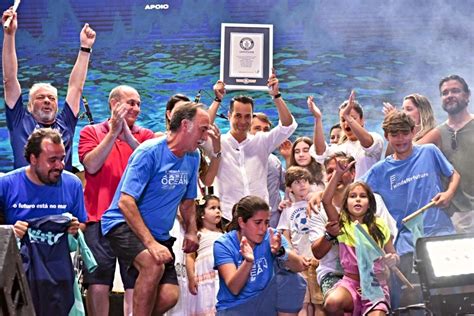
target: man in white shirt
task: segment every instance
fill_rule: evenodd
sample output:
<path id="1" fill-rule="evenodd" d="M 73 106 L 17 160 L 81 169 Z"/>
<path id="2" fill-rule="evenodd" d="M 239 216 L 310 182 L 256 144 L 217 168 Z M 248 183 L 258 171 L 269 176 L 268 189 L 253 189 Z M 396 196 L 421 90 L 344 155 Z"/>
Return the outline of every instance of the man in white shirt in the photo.
<path id="1" fill-rule="evenodd" d="M 221 208 L 225 219 L 230 221 L 232 217 L 232 206 L 243 197 L 249 195 L 260 196 L 268 202 L 269 198 L 267 187 L 268 158 L 272 151 L 276 148 L 296 130 L 297 124 L 290 112 L 279 91 L 279 83 L 274 72 L 268 80 L 269 93 L 272 97 L 279 115 L 279 124 L 268 133 L 257 133 L 253 136 L 249 132 L 253 115 L 254 102 L 251 97 L 243 96 L 234 97 L 231 101 L 228 115 L 230 124 L 230 129 L 228 133 L 222 136 L 221 141 L 222 157 L 215 181 L 216 194 L 221 200 Z"/>

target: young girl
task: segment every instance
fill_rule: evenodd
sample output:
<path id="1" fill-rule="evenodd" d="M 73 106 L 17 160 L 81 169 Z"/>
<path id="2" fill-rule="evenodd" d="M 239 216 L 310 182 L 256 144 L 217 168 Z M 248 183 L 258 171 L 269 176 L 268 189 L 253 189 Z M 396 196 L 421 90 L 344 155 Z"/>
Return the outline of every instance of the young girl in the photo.
<path id="1" fill-rule="evenodd" d="M 219 238 L 214 245 L 214 254 L 215 266 L 218 270 L 220 283 L 217 298 L 217 315 L 273 315 L 277 314 L 296 315 L 302 306 L 306 285 L 301 276 L 291 271 L 299 272 L 308 268 L 308 261 L 291 250 L 285 238 L 268 227 L 270 213 L 268 204 L 258 196 L 245 196 L 232 208 L 233 218 L 228 227 L 230 231 Z M 278 267 L 285 265 L 290 271 Z"/>
<path id="2" fill-rule="evenodd" d="M 188 303 L 189 311 L 188 315 L 198 315 L 202 316 L 211 315 L 215 315 L 216 311 L 215 307 L 216 303 L 216 297 L 219 285 L 217 273 L 213 268 L 214 263 L 213 252 L 213 245 L 216 239 L 220 237 L 223 232 L 221 218 L 220 202 L 219 198 L 213 195 L 207 195 L 197 201 L 196 214 L 196 220 L 198 232 L 199 246 L 197 253 L 187 254 L 186 265 L 189 291 L 193 296 L 188 296 L 189 300 Z"/>
<path id="3" fill-rule="evenodd" d="M 385 266 L 392 267 L 399 263 L 399 258 L 395 251 L 388 225 L 380 218 L 375 216 L 376 208 L 375 197 L 368 185 L 363 182 L 356 182 L 349 185 L 344 194 L 340 214 L 331 202 L 343 174 L 353 166 L 354 162 L 344 166 L 341 161 L 336 161 L 336 170 L 323 194 L 322 201 L 329 221 L 339 221 L 342 233 L 338 236 L 340 261 L 344 271 L 344 276 L 327 295 L 325 302 L 325 310 L 338 315 L 344 312 L 352 312 L 352 315 L 385 315 L 389 310 L 390 298 L 388 290 L 387 275 L 384 271 Z M 355 221 L 360 222 L 372 237 L 387 253 L 382 259 L 375 262 L 374 271 L 383 291 L 385 298 L 375 303 L 361 297 L 360 291 L 360 279 L 355 248 Z"/>
<path id="4" fill-rule="evenodd" d="M 310 148 L 313 144 L 312 140 L 308 137 L 299 137 L 293 144 L 291 150 L 291 154 L 289 162 L 287 165 L 287 169 L 292 166 L 298 166 L 303 167 L 311 172 L 312 178 L 310 182 L 311 186 L 310 188 L 310 192 L 316 192 L 324 190 L 323 174 L 323 170 L 322 165 L 315 160 L 310 154 Z"/>

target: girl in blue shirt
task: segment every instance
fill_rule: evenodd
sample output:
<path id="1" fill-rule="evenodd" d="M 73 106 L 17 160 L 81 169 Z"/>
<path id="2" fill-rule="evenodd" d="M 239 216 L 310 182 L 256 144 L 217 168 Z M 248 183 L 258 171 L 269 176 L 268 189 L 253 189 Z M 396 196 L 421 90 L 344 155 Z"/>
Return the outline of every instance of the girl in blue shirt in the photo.
<path id="1" fill-rule="evenodd" d="M 278 233 L 269 228 L 269 206 L 265 201 L 256 196 L 248 196 L 241 199 L 233 208 L 233 218 L 228 227 L 229 232 L 220 237 L 214 244 L 214 268 L 218 270 L 220 286 L 217 298 L 217 315 L 242 315 L 246 314 L 255 315 L 296 315 L 302 307 L 306 285 L 302 277 L 295 273 L 308 269 L 309 262 L 291 250 L 285 238 Z M 279 267 L 284 265 L 286 269 Z"/>

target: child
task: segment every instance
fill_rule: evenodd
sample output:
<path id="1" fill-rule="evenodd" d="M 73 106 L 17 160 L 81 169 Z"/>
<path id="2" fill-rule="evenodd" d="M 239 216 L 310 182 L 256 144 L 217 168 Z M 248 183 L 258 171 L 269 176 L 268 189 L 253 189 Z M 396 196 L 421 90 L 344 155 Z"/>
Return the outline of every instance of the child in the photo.
<path id="1" fill-rule="evenodd" d="M 330 180 L 322 198 L 323 205 L 327 214 L 329 221 L 340 221 L 341 233 L 337 238 L 339 245 L 339 254 L 342 267 L 344 271 L 344 276 L 327 295 L 325 302 L 325 309 L 331 313 L 352 312 L 352 315 L 384 315 L 389 312 L 390 298 L 387 279 L 388 275 L 384 274 L 384 264 L 389 267 L 393 267 L 399 262 L 399 258 L 395 251 L 388 225 L 380 218 L 375 216 L 376 208 L 376 201 L 371 189 L 363 182 L 355 182 L 349 185 L 344 194 L 340 214 L 331 202 L 343 174 L 353 166 L 354 162 L 344 165 L 341 161 L 337 161 L 335 174 Z M 360 291 L 360 278 L 355 249 L 355 221 L 358 221 L 387 254 L 383 257 L 382 261 L 377 260 L 375 263 L 374 272 L 384 293 L 384 299 L 375 302 L 362 298 Z"/>
<path id="2" fill-rule="evenodd" d="M 435 201 L 436 205 L 423 212 L 423 224 L 424 236 L 439 236 L 456 233 L 449 217 L 444 208 L 448 206 L 458 187 L 460 180 L 460 176 L 438 148 L 432 144 L 422 145 L 414 145 L 413 140 L 415 136 L 415 122 L 405 112 L 393 111 L 385 117 L 382 127 L 385 135 L 394 153 L 376 164 L 367 172 L 363 179 L 374 191 L 382 196 L 388 209 L 397 222 L 399 232 L 395 244 L 397 252 L 401 257 L 400 271 L 413 283 L 420 284 L 417 273 L 413 273 L 413 254 L 415 250 L 412 233 L 402 225 L 402 219 L 430 202 Z M 411 299 L 402 305 L 406 305 L 423 302 L 421 290 L 416 287 L 417 291 L 404 292 L 402 296 Z M 397 297 L 401 290 L 399 284 L 392 286 L 392 302 L 395 308 L 398 304 Z M 446 182 L 446 187 L 443 183 L 442 176 Z"/>
<path id="3" fill-rule="evenodd" d="M 301 273 L 307 282 L 307 287 L 302 309 L 299 313 L 300 316 L 307 315 L 325 315 L 322 308 L 323 298 L 320 287 L 317 283 L 316 270 L 318 263 L 313 256 L 311 249 L 311 244 L 309 238 L 309 219 L 306 212 L 307 203 L 306 199 L 310 189 L 310 182 L 312 177 L 309 171 L 303 167 L 293 166 L 287 170 L 286 177 L 286 186 L 294 197 L 294 203 L 290 206 L 284 209 L 281 215 L 279 223 L 277 227 L 290 242 L 298 254 L 310 260 L 311 264 L 308 270 Z"/>
<path id="4" fill-rule="evenodd" d="M 330 146 L 334 144 L 338 144 L 342 134 L 341 124 L 337 123 L 330 128 Z"/>
<path id="5" fill-rule="evenodd" d="M 228 227 L 230 231 L 219 238 L 214 245 L 214 253 L 215 267 L 219 273 L 219 291 L 217 297 L 217 315 L 275 315 L 279 313 L 288 313 L 285 315 L 295 315 L 301 309 L 306 285 L 303 279 L 297 274 L 290 271 L 298 272 L 307 268 L 309 262 L 291 250 L 286 239 L 279 234 L 268 228 L 270 214 L 268 205 L 262 198 L 255 196 L 246 196 L 232 207 L 233 218 Z M 285 265 L 287 269 L 280 269 L 279 264 Z"/>
<path id="6" fill-rule="evenodd" d="M 307 169 L 310 173 L 311 177 L 309 181 L 311 185 L 310 190 L 312 192 L 318 192 L 324 190 L 323 173 L 323 169 L 322 165 L 315 160 L 310 154 L 310 148 L 313 144 L 312 140 L 308 137 L 300 137 L 295 140 L 292 146 L 290 160 L 287 167 L 295 166 L 299 166 Z"/>
<path id="7" fill-rule="evenodd" d="M 319 192 L 323 190 L 325 186 L 323 180 L 323 169 L 322 165 L 315 160 L 315 158 L 310 155 L 310 149 L 313 143 L 309 137 L 298 137 L 291 147 L 291 154 L 287 163 L 287 167 L 297 166 L 302 167 L 309 171 L 311 176 L 309 181 L 310 185 L 310 192 Z M 279 210 L 282 210 L 286 207 L 290 206 L 295 200 L 293 194 L 290 192 L 288 192 L 288 187 L 285 193 L 285 198 L 279 205 Z"/>
<path id="8" fill-rule="evenodd" d="M 215 240 L 221 236 L 223 232 L 221 218 L 220 202 L 219 198 L 213 195 L 207 195 L 197 201 L 196 214 L 196 220 L 198 232 L 199 246 L 197 253 L 186 254 L 186 265 L 188 280 L 189 292 L 194 296 L 189 296 L 189 315 L 215 315 L 216 311 L 215 307 L 218 288 L 218 276 L 216 272 L 213 268 L 214 261 L 213 254 L 213 247 Z"/>
<path id="9" fill-rule="evenodd" d="M 363 175 L 381 158 L 383 149 L 383 140 L 382 136 L 376 133 L 367 131 L 364 126 L 364 115 L 362 107 L 355 99 L 355 94 L 353 90 L 348 100 L 342 103 L 339 108 L 340 125 L 343 133 L 343 135 L 337 144 L 327 146 L 324 140 L 324 134 L 322 120 L 323 115 L 314 102 L 313 97 L 308 97 L 307 104 L 315 119 L 314 136 L 314 146 L 311 151 L 315 156 L 316 161 L 323 163 L 325 158 L 336 152 L 341 151 L 354 157 L 356 161 L 356 179 L 358 179 Z"/>

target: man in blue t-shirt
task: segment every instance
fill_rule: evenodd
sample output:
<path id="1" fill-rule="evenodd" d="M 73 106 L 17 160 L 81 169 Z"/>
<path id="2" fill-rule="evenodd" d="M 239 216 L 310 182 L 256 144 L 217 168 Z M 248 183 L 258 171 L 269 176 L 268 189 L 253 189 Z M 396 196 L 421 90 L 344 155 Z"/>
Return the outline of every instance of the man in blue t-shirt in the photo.
<path id="1" fill-rule="evenodd" d="M 25 157 L 29 165 L 12 171 L 0 177 L 0 216 L 6 224 L 12 224 L 16 236 L 21 239 L 25 237 L 30 241 L 40 236 L 40 240 L 45 240 L 53 247 L 59 235 L 51 235 L 51 230 L 44 234 L 28 224 L 34 219 L 43 218 L 49 215 L 59 215 L 67 212 L 73 215 L 67 229 L 68 233 L 75 235 L 79 229 L 80 223 L 86 222 L 86 216 L 81 181 L 73 174 L 64 170 L 65 147 L 58 131 L 47 128 L 42 128 L 34 131 L 28 139 L 25 149 Z M 66 295 L 72 298 L 72 265 L 68 271 L 67 267 L 61 272 L 54 275 L 37 270 L 34 275 L 35 279 L 29 280 L 32 287 L 39 281 L 44 282 L 48 289 L 57 289 L 41 293 L 42 298 L 34 301 L 35 311 L 50 311 L 44 314 L 57 314 L 56 310 L 71 310 L 73 299 L 66 299 Z M 71 290 L 66 294 L 57 284 L 68 278 L 71 282 L 64 285 Z M 64 267 L 71 261 L 66 249 L 65 257 Z M 55 267 L 57 263 L 52 260 L 49 267 L 58 272 Z M 52 250 L 45 256 L 51 259 L 53 255 Z M 23 258 L 26 264 L 31 263 L 29 259 Z M 21 244 L 26 244 L 24 239 Z M 36 256 L 33 260 L 39 260 Z M 58 299 L 63 296 L 64 300 Z M 39 296 L 33 294 L 34 298 Z M 48 265 L 47 260 L 44 264 Z"/>
<path id="2" fill-rule="evenodd" d="M 66 165 L 66 170 L 72 171 L 72 146 L 77 119 L 80 108 L 80 101 L 83 88 L 86 77 L 91 50 L 96 37 L 94 30 L 86 23 L 80 33 L 80 50 L 75 64 L 70 75 L 67 93 L 63 110 L 58 115 L 58 100 L 57 89 L 48 83 L 38 83 L 33 85 L 29 92 L 28 107 L 24 107 L 20 83 L 18 79 L 18 64 L 15 46 L 15 39 L 17 27 L 17 14 L 10 8 L 3 13 L 2 22 L 5 23 L 8 18 L 12 17 L 9 27 L 4 29 L 2 60 L 5 104 L 7 125 L 10 135 L 10 142 L 13 150 L 14 162 L 14 169 L 28 165 L 23 154 L 24 146 L 30 134 L 37 128 L 48 127 L 58 130 L 61 134 L 65 145 L 66 155 L 65 159 Z"/>
<path id="3" fill-rule="evenodd" d="M 116 255 L 138 270 L 133 296 L 133 313 L 139 315 L 162 314 L 175 305 L 179 295 L 179 291 L 172 247 L 175 239 L 169 235 L 179 206 L 184 223 L 185 234 L 183 244 L 183 251 L 188 253 L 197 251 L 198 245 L 194 200 L 197 194 L 197 180 L 199 164 L 199 154 L 195 149 L 207 140 L 209 128 L 209 116 L 199 103 L 186 102 L 178 105 L 173 111 L 168 134 L 163 137 L 146 141 L 137 148 L 130 158 L 109 209 L 102 216 L 102 234 L 107 237 Z M 135 270 L 130 268 L 129 273 Z"/>
<path id="4" fill-rule="evenodd" d="M 417 283 L 417 276 L 411 274 L 412 270 L 414 246 L 412 234 L 402 223 L 402 219 L 434 200 L 435 205 L 423 213 L 424 236 L 431 236 L 451 234 L 456 233 L 449 217 L 443 209 L 448 206 L 455 193 L 460 181 L 459 174 L 436 146 L 430 144 L 419 146 L 413 146 L 414 129 L 415 123 L 409 116 L 402 112 L 394 111 L 385 118 L 382 126 L 387 140 L 394 150 L 394 154 L 377 163 L 364 175 L 363 180 L 368 183 L 374 192 L 381 195 L 390 213 L 397 222 L 399 233 L 395 243 L 395 247 L 401 259 L 400 268 L 411 280 Z M 442 185 L 441 176 L 448 178 L 448 184 L 446 190 Z"/>

